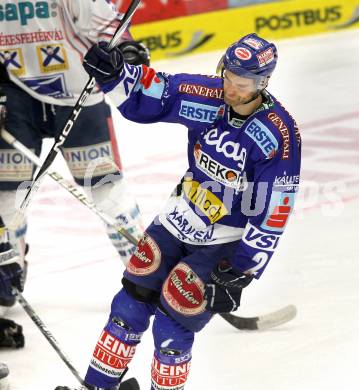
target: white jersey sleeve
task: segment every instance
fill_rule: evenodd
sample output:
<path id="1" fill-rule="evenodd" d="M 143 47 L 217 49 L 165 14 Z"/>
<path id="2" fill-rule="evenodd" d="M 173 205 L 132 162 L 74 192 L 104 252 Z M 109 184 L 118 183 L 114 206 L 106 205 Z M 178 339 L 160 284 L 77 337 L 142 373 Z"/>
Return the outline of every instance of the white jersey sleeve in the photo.
<path id="1" fill-rule="evenodd" d="M 18 0 L 13 0 L 11 7 L 12 13 L 8 12 L 3 13 L 3 19 L 1 23 L 0 48 L 0 60 L 6 68 L 12 81 L 33 97 L 43 102 L 56 105 L 65 105 L 74 106 L 88 80 L 88 76 L 82 67 L 83 58 L 93 43 L 102 40 L 110 40 L 121 20 L 121 16 L 109 0 L 58 0 L 54 2 L 28 2 L 28 12 L 24 13 L 21 7 L 22 2 Z M 87 100 L 86 105 L 93 105 L 103 100 L 103 93 L 96 89 Z M 124 41 L 132 38 L 127 31 L 122 37 Z"/>
<path id="2" fill-rule="evenodd" d="M 79 33 L 82 37 L 85 37 L 92 42 L 103 40 L 110 40 L 112 37 L 122 17 L 123 16 L 116 11 L 114 4 L 105 0 L 100 1 L 76 0 L 78 1 L 68 0 L 63 0 L 66 5 L 66 8 L 74 23 Z M 129 33 L 123 35 L 124 40 L 129 39 L 130 37 Z"/>

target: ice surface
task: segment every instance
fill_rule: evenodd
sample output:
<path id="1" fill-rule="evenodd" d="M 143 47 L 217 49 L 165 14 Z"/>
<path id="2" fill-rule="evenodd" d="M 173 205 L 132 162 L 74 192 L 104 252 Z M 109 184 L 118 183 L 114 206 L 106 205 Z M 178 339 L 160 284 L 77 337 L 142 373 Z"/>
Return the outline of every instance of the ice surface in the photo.
<path id="1" fill-rule="evenodd" d="M 238 332 L 220 318 L 215 318 L 196 339 L 191 375 L 186 390 L 209 390 L 305 390 L 357 388 L 359 301 L 358 233 L 359 205 L 359 97 L 359 29 L 278 42 L 280 57 L 278 68 L 271 83 L 270 91 L 283 103 L 300 124 L 303 142 L 302 188 L 296 210 L 275 257 L 260 280 L 253 283 L 243 294 L 242 308 L 236 313 L 243 316 L 262 314 L 291 303 L 298 307 L 298 316 L 290 323 L 265 332 Z M 107 318 L 112 297 L 119 288 L 123 267 L 106 236 L 101 221 L 48 178 L 31 206 L 28 240 L 31 246 L 28 282 L 24 294 L 80 371 L 84 373 L 97 338 Z M 186 129 L 165 123 L 148 126 L 129 123 L 116 115 L 116 128 L 122 159 L 132 192 L 138 199 L 146 224 L 153 218 L 181 176 L 186 166 Z M 24 350 L 0 352 L 0 359 L 9 365 L 11 373 L 11 390 L 49 390 L 60 384 L 77 384 L 75 379 L 20 307 L 16 306 L 9 313 L 13 319 L 24 326 L 26 345 Z M 154 68 L 169 72 L 214 73 L 221 52 L 216 52 L 154 63 Z M 138 349 L 129 374 L 137 377 L 144 389 L 149 389 L 153 343 L 149 330 Z M 53 166 L 70 178 L 69 174 L 60 157 Z"/>

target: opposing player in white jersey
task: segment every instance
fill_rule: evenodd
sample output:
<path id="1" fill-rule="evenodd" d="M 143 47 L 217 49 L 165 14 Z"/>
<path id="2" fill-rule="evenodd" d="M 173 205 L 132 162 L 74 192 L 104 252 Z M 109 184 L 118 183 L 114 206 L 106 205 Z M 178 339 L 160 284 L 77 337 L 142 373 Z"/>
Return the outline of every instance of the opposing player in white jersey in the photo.
<path id="1" fill-rule="evenodd" d="M 16 138 L 39 155 L 44 138 L 57 136 L 61 131 L 89 77 L 81 66 L 84 55 L 94 42 L 105 39 L 110 40 L 121 18 L 110 1 L 67 0 L 27 1 L 9 0 L 0 4 L 1 35 L 0 40 L 0 81 L 2 110 L 6 115 L 1 124 Z M 110 109 L 104 101 L 104 94 L 96 87 L 94 93 L 90 96 L 62 148 L 62 153 L 77 184 L 83 186 L 98 206 L 112 217 L 117 219 L 127 230 L 137 237 L 143 232 L 137 204 L 128 193 L 123 175 Z M 0 138 L 0 215 L 7 227 L 14 214 L 16 197 L 24 183 L 33 179 L 34 164 Z M 127 55 L 126 60 L 132 64 L 148 63 L 149 57 L 147 49 L 132 40 L 130 33 L 126 31 L 120 46 Z M 127 261 L 135 248 L 108 226 L 108 234 L 123 260 Z M 23 226 L 18 226 L 11 243 L 17 253 L 24 257 L 26 226 L 25 222 Z M 11 306 L 15 300 L 0 291 L 0 305 Z"/>

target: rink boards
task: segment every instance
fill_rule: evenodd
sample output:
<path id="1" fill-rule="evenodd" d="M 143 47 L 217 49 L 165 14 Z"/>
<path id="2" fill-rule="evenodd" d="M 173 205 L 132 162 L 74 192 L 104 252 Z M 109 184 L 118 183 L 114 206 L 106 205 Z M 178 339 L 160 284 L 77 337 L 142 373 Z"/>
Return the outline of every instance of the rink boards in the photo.
<path id="1" fill-rule="evenodd" d="M 176 57 L 184 54 L 211 51 L 227 47 L 229 43 L 234 42 L 240 37 L 251 32 L 255 32 L 266 38 L 277 40 L 278 39 L 288 38 L 359 27 L 359 0 L 303 0 L 299 1 L 286 1 L 262 4 L 194 15 L 132 26 L 132 31 L 135 39 L 143 41 L 149 47 L 153 60 Z"/>

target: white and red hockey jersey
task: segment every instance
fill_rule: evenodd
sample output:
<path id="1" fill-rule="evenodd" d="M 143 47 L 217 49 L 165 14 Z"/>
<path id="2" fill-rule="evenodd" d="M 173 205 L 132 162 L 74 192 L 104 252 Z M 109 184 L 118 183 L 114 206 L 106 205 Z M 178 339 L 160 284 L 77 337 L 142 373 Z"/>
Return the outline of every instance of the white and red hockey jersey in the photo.
<path id="1" fill-rule="evenodd" d="M 38 1 L 2 0 L 0 6 L 0 62 L 4 64 L 10 75 L 11 80 L 35 98 L 46 103 L 58 105 L 74 105 L 88 80 L 88 76 L 82 68 L 83 57 L 92 44 L 99 40 L 110 40 L 121 18 L 111 1 L 103 0 L 56 0 Z M 94 105 L 103 99 L 103 93 L 96 89 L 88 99 L 85 105 Z M 132 39 L 127 31 L 123 36 L 123 40 Z"/>

